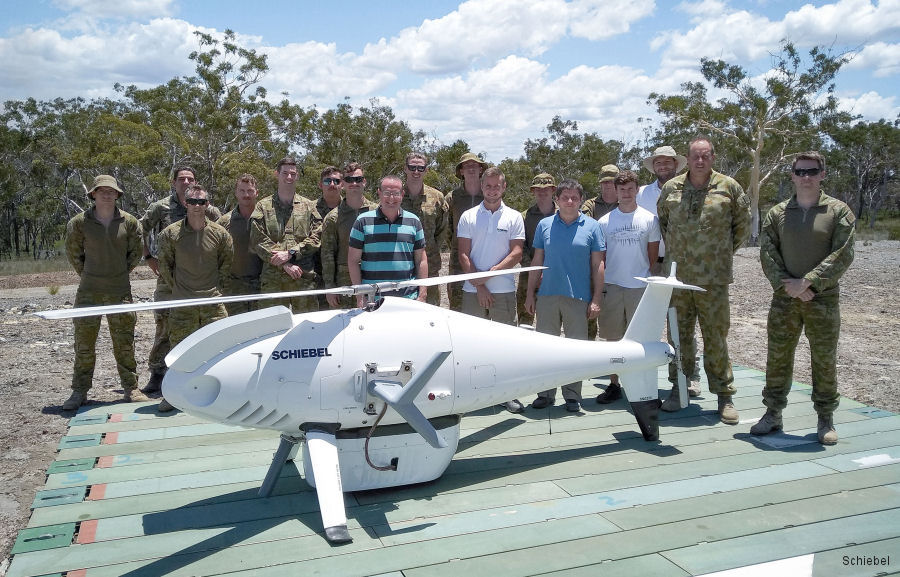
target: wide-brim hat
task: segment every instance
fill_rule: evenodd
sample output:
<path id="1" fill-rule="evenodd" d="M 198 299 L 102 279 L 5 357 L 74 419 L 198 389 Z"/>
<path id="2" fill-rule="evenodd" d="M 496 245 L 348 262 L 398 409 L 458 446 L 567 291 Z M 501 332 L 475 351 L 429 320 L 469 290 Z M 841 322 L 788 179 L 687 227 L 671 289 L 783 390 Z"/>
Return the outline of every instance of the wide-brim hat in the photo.
<path id="1" fill-rule="evenodd" d="M 462 164 L 468 161 L 474 161 L 478 163 L 481 167 L 482 173 L 487 167 L 489 165 L 473 153 L 469 152 L 463 154 L 460 159 L 456 166 L 456 174 L 458 178 L 462 179 L 461 170 Z"/>
<path id="2" fill-rule="evenodd" d="M 543 172 L 534 176 L 531 183 L 530 188 L 537 188 L 556 187 L 555 179 L 550 173 Z"/>
<path id="3" fill-rule="evenodd" d="M 669 146 L 663 146 L 658 148 L 649 156 L 642 161 L 644 166 L 649 172 L 653 173 L 653 162 L 656 157 L 663 156 L 674 158 L 676 161 L 676 173 L 680 172 L 687 166 L 687 158 L 676 153 L 673 147 Z"/>
<path id="4" fill-rule="evenodd" d="M 119 187 L 115 177 L 108 175 L 99 175 L 94 178 L 92 188 L 87 192 L 93 199 L 93 194 L 96 189 L 102 187 L 106 187 L 111 188 L 117 191 L 118 195 L 120 198 L 124 191 Z"/>
<path id="5" fill-rule="evenodd" d="M 612 181 L 618 176 L 619 172 L 618 167 L 612 164 L 608 164 L 601 167 L 599 182 L 605 182 Z"/>

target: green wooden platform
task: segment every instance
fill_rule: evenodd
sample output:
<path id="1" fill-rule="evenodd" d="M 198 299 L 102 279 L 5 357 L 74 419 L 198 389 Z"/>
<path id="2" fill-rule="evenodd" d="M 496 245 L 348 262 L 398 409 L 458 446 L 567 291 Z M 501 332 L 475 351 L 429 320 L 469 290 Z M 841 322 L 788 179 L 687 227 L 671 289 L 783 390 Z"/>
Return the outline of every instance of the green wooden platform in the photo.
<path id="1" fill-rule="evenodd" d="M 86 407 L 72 420 L 42 489 L 36 496 L 29 525 L 19 533 L 7 577 L 56 575 L 72 577 L 241 575 L 455 576 L 558 575 L 594 576 L 763 575 L 900 575 L 900 416 L 843 399 L 835 420 L 841 442 L 827 449 L 817 443 L 809 387 L 796 383 L 785 413 L 785 431 L 759 439 L 749 436 L 749 427 L 763 413 L 761 372 L 736 366 L 737 406 L 743 420 L 738 426 L 721 425 L 715 413 L 716 399 L 707 393 L 679 413 L 661 415 L 661 442 L 645 443 L 623 401 L 605 407 L 594 403 L 600 381 L 586 381 L 584 412 L 570 415 L 560 406 L 515 416 L 495 408 L 464 417 L 459 451 L 445 474 L 433 483 L 345 495 L 352 543 L 333 547 L 324 540 L 315 495 L 304 480 L 300 462 L 286 467 L 269 499 L 255 496 L 278 441 L 272 432 L 225 427 L 182 414 L 159 415 L 153 403 Z M 660 389 L 669 387 L 660 371 Z"/>

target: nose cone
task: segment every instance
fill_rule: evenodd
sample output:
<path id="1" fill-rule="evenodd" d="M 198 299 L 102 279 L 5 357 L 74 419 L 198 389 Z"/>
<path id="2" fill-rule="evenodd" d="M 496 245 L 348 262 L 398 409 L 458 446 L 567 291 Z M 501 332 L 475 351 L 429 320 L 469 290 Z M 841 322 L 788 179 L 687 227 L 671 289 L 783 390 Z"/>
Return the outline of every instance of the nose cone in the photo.
<path id="1" fill-rule="evenodd" d="M 221 390 L 221 384 L 218 378 L 210 375 L 200 375 L 191 379 L 184 387 L 181 392 L 185 401 L 196 407 L 204 407 L 212 404 L 218 397 Z"/>

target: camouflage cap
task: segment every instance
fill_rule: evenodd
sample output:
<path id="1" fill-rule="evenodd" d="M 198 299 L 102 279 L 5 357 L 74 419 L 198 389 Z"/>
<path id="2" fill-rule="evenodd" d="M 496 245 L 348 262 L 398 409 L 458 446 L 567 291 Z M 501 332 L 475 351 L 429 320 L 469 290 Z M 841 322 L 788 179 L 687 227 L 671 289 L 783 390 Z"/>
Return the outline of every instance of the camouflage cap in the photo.
<path id="1" fill-rule="evenodd" d="M 107 187 L 117 191 L 119 197 L 125 192 L 119 187 L 115 177 L 108 175 L 97 175 L 94 179 L 92 188 L 87 193 L 92 197 L 94 191 L 98 188 L 103 187 Z"/>
<path id="2" fill-rule="evenodd" d="M 655 158 L 662 156 L 674 158 L 676 162 L 676 173 L 677 173 L 684 169 L 687 163 L 686 157 L 677 154 L 672 146 L 662 146 L 654 150 L 651 155 L 643 159 L 642 164 L 649 172 L 653 173 L 653 162 Z"/>
<path id="3" fill-rule="evenodd" d="M 474 161 L 480 164 L 482 172 L 487 168 L 488 164 L 481 159 L 473 153 L 469 152 L 463 154 L 460 159 L 456 166 L 456 174 L 458 178 L 462 179 L 461 168 L 464 163 L 468 161 Z"/>
<path id="4" fill-rule="evenodd" d="M 606 182 L 614 180 L 619 173 L 619 169 L 613 164 L 610 164 L 602 166 L 600 175 L 599 182 Z"/>
<path id="5" fill-rule="evenodd" d="M 550 173 L 543 172 L 533 177 L 530 188 L 538 188 L 553 187 L 555 188 L 556 184 L 554 178 Z"/>

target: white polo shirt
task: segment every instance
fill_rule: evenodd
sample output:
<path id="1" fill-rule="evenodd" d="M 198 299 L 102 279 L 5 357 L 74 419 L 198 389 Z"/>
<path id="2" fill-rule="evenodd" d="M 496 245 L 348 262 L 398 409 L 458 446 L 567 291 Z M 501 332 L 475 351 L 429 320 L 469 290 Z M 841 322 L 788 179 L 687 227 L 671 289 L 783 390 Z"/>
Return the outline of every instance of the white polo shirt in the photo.
<path id="1" fill-rule="evenodd" d="M 485 271 L 501 262 L 510 252 L 510 240 L 525 240 L 524 222 L 520 213 L 510 208 L 501 201 L 500 207 L 494 212 L 487 210 L 482 203 L 466 211 L 461 215 L 457 230 L 458 237 L 471 239 L 470 259 L 477 271 Z M 486 288 L 492 293 L 508 293 L 515 292 L 515 273 L 491 278 L 486 282 Z M 477 289 L 467 280 L 462 288 L 466 292 L 474 293 Z"/>

